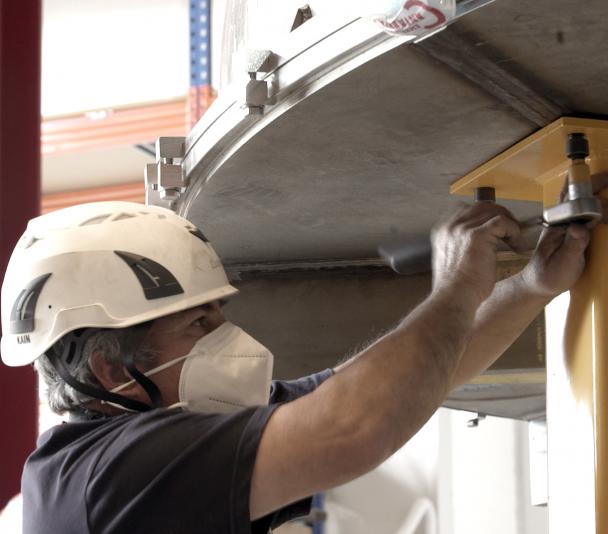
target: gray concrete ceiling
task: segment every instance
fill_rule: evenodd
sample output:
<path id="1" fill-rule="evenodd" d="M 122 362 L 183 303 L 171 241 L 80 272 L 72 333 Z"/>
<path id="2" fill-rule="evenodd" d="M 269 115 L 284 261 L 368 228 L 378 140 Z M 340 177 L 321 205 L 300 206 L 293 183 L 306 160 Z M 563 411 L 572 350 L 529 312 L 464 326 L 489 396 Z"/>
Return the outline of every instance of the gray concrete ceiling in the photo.
<path id="1" fill-rule="evenodd" d="M 399 47 L 360 67 L 296 105 L 250 140 L 207 182 L 187 216 L 204 229 L 226 263 L 334 258 L 345 259 L 375 257 L 377 244 L 396 234 L 410 236 L 428 233 L 431 226 L 459 200 L 449 197 L 449 184 L 542 126 L 536 114 L 524 111 L 546 98 L 544 117 L 569 112 L 608 113 L 608 62 L 604 61 L 608 43 L 605 21 L 608 15 L 608 3 L 602 0 L 586 1 L 584 10 L 576 3 L 565 0 L 532 2 L 499 0 L 462 19 L 443 32 L 417 45 Z M 477 51 L 512 82 L 522 94 L 508 95 L 512 88 L 486 84 L 483 70 L 467 77 L 466 55 Z M 434 44 L 453 37 L 465 46 L 460 57 L 444 60 L 434 49 Z M 539 214 L 539 204 L 513 201 L 507 204 L 521 218 Z M 512 105 L 515 99 L 523 100 L 523 108 Z M 528 92 L 539 97 L 530 101 Z"/>

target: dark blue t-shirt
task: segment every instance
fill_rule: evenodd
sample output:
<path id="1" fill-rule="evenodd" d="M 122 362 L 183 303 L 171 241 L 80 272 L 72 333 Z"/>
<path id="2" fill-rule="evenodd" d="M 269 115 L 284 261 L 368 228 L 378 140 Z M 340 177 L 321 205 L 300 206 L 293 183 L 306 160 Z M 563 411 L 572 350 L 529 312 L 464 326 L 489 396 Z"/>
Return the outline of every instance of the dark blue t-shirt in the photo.
<path id="1" fill-rule="evenodd" d="M 278 406 L 312 391 L 333 373 L 330 369 L 300 380 L 273 383 L 269 406 L 250 408 L 228 415 L 207 415 L 172 409 L 160 409 L 140 414 L 129 414 L 86 421 L 65 423 L 49 430 L 39 438 L 37 450 L 30 456 L 25 466 L 22 481 L 24 520 L 24 534 L 94 534 L 111 533 L 183 534 L 200 533 L 237 534 L 266 533 L 268 529 L 309 511 L 310 499 L 298 502 L 252 523 L 249 518 L 249 503 L 251 479 L 258 446 L 266 422 Z"/>

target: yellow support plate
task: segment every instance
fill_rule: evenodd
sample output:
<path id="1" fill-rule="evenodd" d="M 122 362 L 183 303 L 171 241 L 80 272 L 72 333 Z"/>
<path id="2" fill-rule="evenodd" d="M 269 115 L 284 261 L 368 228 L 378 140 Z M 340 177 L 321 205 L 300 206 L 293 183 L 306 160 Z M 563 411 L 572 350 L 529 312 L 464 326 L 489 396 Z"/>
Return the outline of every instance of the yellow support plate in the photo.
<path id="1" fill-rule="evenodd" d="M 552 206 L 556 201 L 569 164 L 565 151 L 566 142 L 568 134 L 578 132 L 586 133 L 589 143 L 592 172 L 598 168 L 608 169 L 608 121 L 592 119 L 562 117 L 511 147 L 505 151 L 453 183 L 450 190 L 451 194 L 462 195 L 472 198 L 475 187 L 495 187 L 497 198 L 517 200 L 539 201 Z"/>

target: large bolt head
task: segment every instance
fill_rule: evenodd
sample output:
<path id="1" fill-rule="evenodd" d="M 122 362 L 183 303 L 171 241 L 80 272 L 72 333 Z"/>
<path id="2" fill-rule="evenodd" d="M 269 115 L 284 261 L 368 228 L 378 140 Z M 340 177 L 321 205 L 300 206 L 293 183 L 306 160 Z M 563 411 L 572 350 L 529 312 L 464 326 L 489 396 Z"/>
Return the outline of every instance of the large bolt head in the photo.
<path id="1" fill-rule="evenodd" d="M 584 133 L 571 133 L 568 137 L 566 144 L 566 151 L 568 158 L 573 159 L 582 159 L 586 158 L 589 154 L 589 147 L 587 139 Z"/>

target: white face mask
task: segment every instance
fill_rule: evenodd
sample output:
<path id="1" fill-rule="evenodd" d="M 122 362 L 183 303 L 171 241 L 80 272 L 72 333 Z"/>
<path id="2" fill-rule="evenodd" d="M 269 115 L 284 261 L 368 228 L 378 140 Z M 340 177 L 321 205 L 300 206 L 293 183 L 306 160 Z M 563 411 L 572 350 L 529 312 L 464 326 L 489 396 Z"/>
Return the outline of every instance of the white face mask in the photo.
<path id="1" fill-rule="evenodd" d="M 273 355 L 269 350 L 234 324 L 225 322 L 215 330 L 198 340 L 189 353 L 146 372 L 145 376 L 151 376 L 181 361 L 185 360 L 180 376 L 179 387 L 179 403 L 173 406 L 183 406 L 189 410 L 204 413 L 230 413 L 247 407 L 268 404 L 272 377 Z M 117 393 L 135 381 L 131 381 L 111 390 Z"/>

